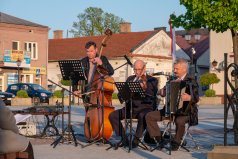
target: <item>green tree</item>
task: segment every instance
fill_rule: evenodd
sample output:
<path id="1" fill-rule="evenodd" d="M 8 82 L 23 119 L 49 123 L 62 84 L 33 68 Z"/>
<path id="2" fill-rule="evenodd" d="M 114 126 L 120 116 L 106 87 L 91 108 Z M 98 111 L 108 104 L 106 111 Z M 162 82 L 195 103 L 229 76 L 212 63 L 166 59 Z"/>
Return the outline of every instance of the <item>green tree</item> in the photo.
<path id="1" fill-rule="evenodd" d="M 222 32 L 226 31 L 230 29 L 232 38 L 233 45 L 234 59 L 234 63 L 238 64 L 238 37 L 237 33 L 238 29 L 238 0 L 180 0 L 180 4 L 184 5 L 186 7 L 187 11 L 186 13 L 181 15 L 177 16 L 174 14 L 171 15 L 171 21 L 174 26 L 177 27 L 181 26 L 188 30 L 192 28 L 197 28 L 206 27 L 210 30 L 213 30 L 217 32 Z M 238 126 L 234 128 L 235 136 L 235 143 L 238 144 Z M 235 87 L 238 88 L 238 81 L 236 77 L 235 80 Z M 234 123 L 238 123 L 238 119 L 236 117 Z"/>
<path id="2" fill-rule="evenodd" d="M 220 80 L 215 73 L 208 73 L 210 72 L 203 74 L 200 78 L 200 84 L 203 86 L 211 86 L 212 88 L 209 89 L 205 91 L 205 96 L 210 97 L 212 97 L 216 95 L 216 91 L 214 90 L 213 90 L 213 84 L 220 82 Z"/>
<path id="3" fill-rule="evenodd" d="M 57 98 L 62 98 L 63 96 L 63 94 L 61 90 L 56 90 L 55 92 L 54 90 L 53 96 Z"/>
<path id="4" fill-rule="evenodd" d="M 220 80 L 215 73 L 206 73 L 202 75 L 201 74 L 200 80 L 200 84 L 203 86 L 210 86 L 211 84 L 213 90 L 213 84 L 220 82 Z"/>
<path id="5" fill-rule="evenodd" d="M 171 15 L 171 21 L 174 27 L 184 27 L 184 29 L 189 30 L 192 28 L 200 28 L 202 27 L 210 29 L 208 30 L 213 30 L 217 32 L 222 32 L 226 31 L 230 28 L 233 41 L 234 62 L 238 65 L 238 37 L 237 33 L 238 27 L 238 0 L 180 0 L 180 4 L 185 6 L 187 10 L 187 12 L 178 16 L 174 14 Z"/>
<path id="6" fill-rule="evenodd" d="M 122 21 L 123 23 L 123 19 L 111 13 L 104 12 L 101 8 L 94 7 L 90 7 L 86 9 L 85 8 L 85 12 L 80 14 L 77 16 L 78 20 L 77 22 L 73 22 L 73 29 L 70 30 L 74 37 L 84 36 L 103 35 L 105 30 L 108 28 L 114 33 L 118 33 L 120 28 L 119 25 Z"/>

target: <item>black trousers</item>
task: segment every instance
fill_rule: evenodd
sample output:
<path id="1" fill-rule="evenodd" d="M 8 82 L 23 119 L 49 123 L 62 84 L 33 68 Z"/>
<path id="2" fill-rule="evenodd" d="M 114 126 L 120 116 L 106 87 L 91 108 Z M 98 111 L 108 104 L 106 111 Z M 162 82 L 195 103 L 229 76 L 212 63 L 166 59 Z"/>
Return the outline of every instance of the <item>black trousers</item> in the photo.
<path id="1" fill-rule="evenodd" d="M 125 130 L 122 124 L 121 120 L 125 119 L 125 107 L 121 108 L 123 109 L 119 109 L 111 113 L 110 112 L 109 119 L 111 124 L 114 131 L 117 136 L 125 137 Z M 138 119 L 138 121 L 135 135 L 137 138 L 141 138 L 145 129 L 146 129 L 146 124 L 145 117 L 147 113 L 152 111 L 154 109 L 150 108 L 144 108 L 138 110 L 133 109 L 132 118 L 134 119 Z M 130 117 L 130 112 L 128 108 L 126 118 L 129 119 Z"/>

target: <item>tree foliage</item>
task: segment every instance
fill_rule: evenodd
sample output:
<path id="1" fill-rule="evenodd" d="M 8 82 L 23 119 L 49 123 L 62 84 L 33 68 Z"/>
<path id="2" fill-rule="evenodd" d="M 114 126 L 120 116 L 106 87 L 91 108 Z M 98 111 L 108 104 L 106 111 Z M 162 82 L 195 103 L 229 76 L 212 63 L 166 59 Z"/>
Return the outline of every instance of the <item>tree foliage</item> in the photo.
<path id="1" fill-rule="evenodd" d="M 200 84 L 203 86 L 207 86 L 220 82 L 220 80 L 215 73 L 206 73 L 202 75 L 201 74 L 200 80 Z"/>
<path id="2" fill-rule="evenodd" d="M 119 29 L 119 25 L 122 21 L 123 23 L 123 19 L 111 13 L 104 12 L 101 8 L 94 7 L 90 7 L 86 9 L 85 9 L 84 13 L 81 13 L 77 16 L 78 20 L 77 22 L 73 22 L 73 29 L 70 30 L 74 37 L 85 36 L 99 35 L 103 35 L 105 30 L 108 28 L 114 32 L 114 33 L 118 33 L 120 28 Z"/>
<path id="3" fill-rule="evenodd" d="M 61 79 L 60 83 L 65 86 L 70 86 L 71 85 L 71 81 L 69 80 L 65 80 Z"/>
<path id="4" fill-rule="evenodd" d="M 203 86 L 209 86 L 211 85 L 213 87 L 213 84 L 220 82 L 220 80 L 215 73 L 208 73 L 210 72 L 203 74 L 200 78 L 200 84 Z M 210 89 L 209 89 L 205 91 L 205 96 L 210 97 L 215 96 L 216 93 L 215 90 L 212 89 L 214 88 Z"/>
<path id="5" fill-rule="evenodd" d="M 62 98 L 63 96 L 63 94 L 61 90 L 56 90 L 55 92 L 54 90 L 53 96 L 57 98 Z"/>
<path id="6" fill-rule="evenodd" d="M 237 32 L 238 28 L 238 0 L 180 0 L 180 4 L 185 6 L 187 10 L 187 12 L 178 16 L 174 14 L 171 15 L 171 21 L 174 27 L 179 27 L 181 26 L 185 28 L 183 29 L 189 30 L 192 28 L 199 28 L 203 27 L 218 32 L 223 32 L 228 30 L 230 28 L 233 40 L 233 50 L 235 57 L 234 56 L 234 60 L 238 65 L 238 44 L 237 46 L 238 40 Z"/>

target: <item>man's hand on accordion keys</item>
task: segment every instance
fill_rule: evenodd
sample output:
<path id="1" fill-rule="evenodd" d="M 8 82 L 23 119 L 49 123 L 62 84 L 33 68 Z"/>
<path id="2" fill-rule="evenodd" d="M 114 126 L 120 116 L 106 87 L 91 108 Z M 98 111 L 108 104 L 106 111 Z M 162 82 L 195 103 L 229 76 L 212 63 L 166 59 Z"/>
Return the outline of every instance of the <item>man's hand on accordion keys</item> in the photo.
<path id="1" fill-rule="evenodd" d="M 191 99 L 191 95 L 190 95 L 186 93 L 182 93 L 181 96 L 182 101 L 190 101 Z"/>

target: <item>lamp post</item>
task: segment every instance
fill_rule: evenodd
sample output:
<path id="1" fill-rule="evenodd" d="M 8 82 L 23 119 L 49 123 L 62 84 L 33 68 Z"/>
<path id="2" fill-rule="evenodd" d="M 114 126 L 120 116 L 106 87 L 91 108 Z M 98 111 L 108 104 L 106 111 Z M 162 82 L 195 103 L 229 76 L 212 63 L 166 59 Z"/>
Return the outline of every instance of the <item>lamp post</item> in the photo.
<path id="1" fill-rule="evenodd" d="M 21 64 L 22 61 L 18 58 L 16 62 L 17 63 L 18 71 L 18 83 L 20 83 L 20 70 L 19 69 L 21 68 L 19 68 Z"/>
<path id="2" fill-rule="evenodd" d="M 212 70 L 215 71 L 219 72 L 220 73 L 223 69 L 224 71 L 224 65 L 222 67 L 222 63 L 224 64 L 224 62 L 222 62 L 218 65 L 220 66 L 217 68 L 218 62 L 214 59 L 211 64 L 212 64 Z"/>
<path id="3" fill-rule="evenodd" d="M 192 47 L 191 50 L 192 53 L 191 58 L 191 63 L 193 70 L 192 69 L 195 79 L 196 81 L 197 79 L 197 65 L 196 67 L 197 63 L 197 59 L 195 57 L 196 51 L 194 47 Z"/>

